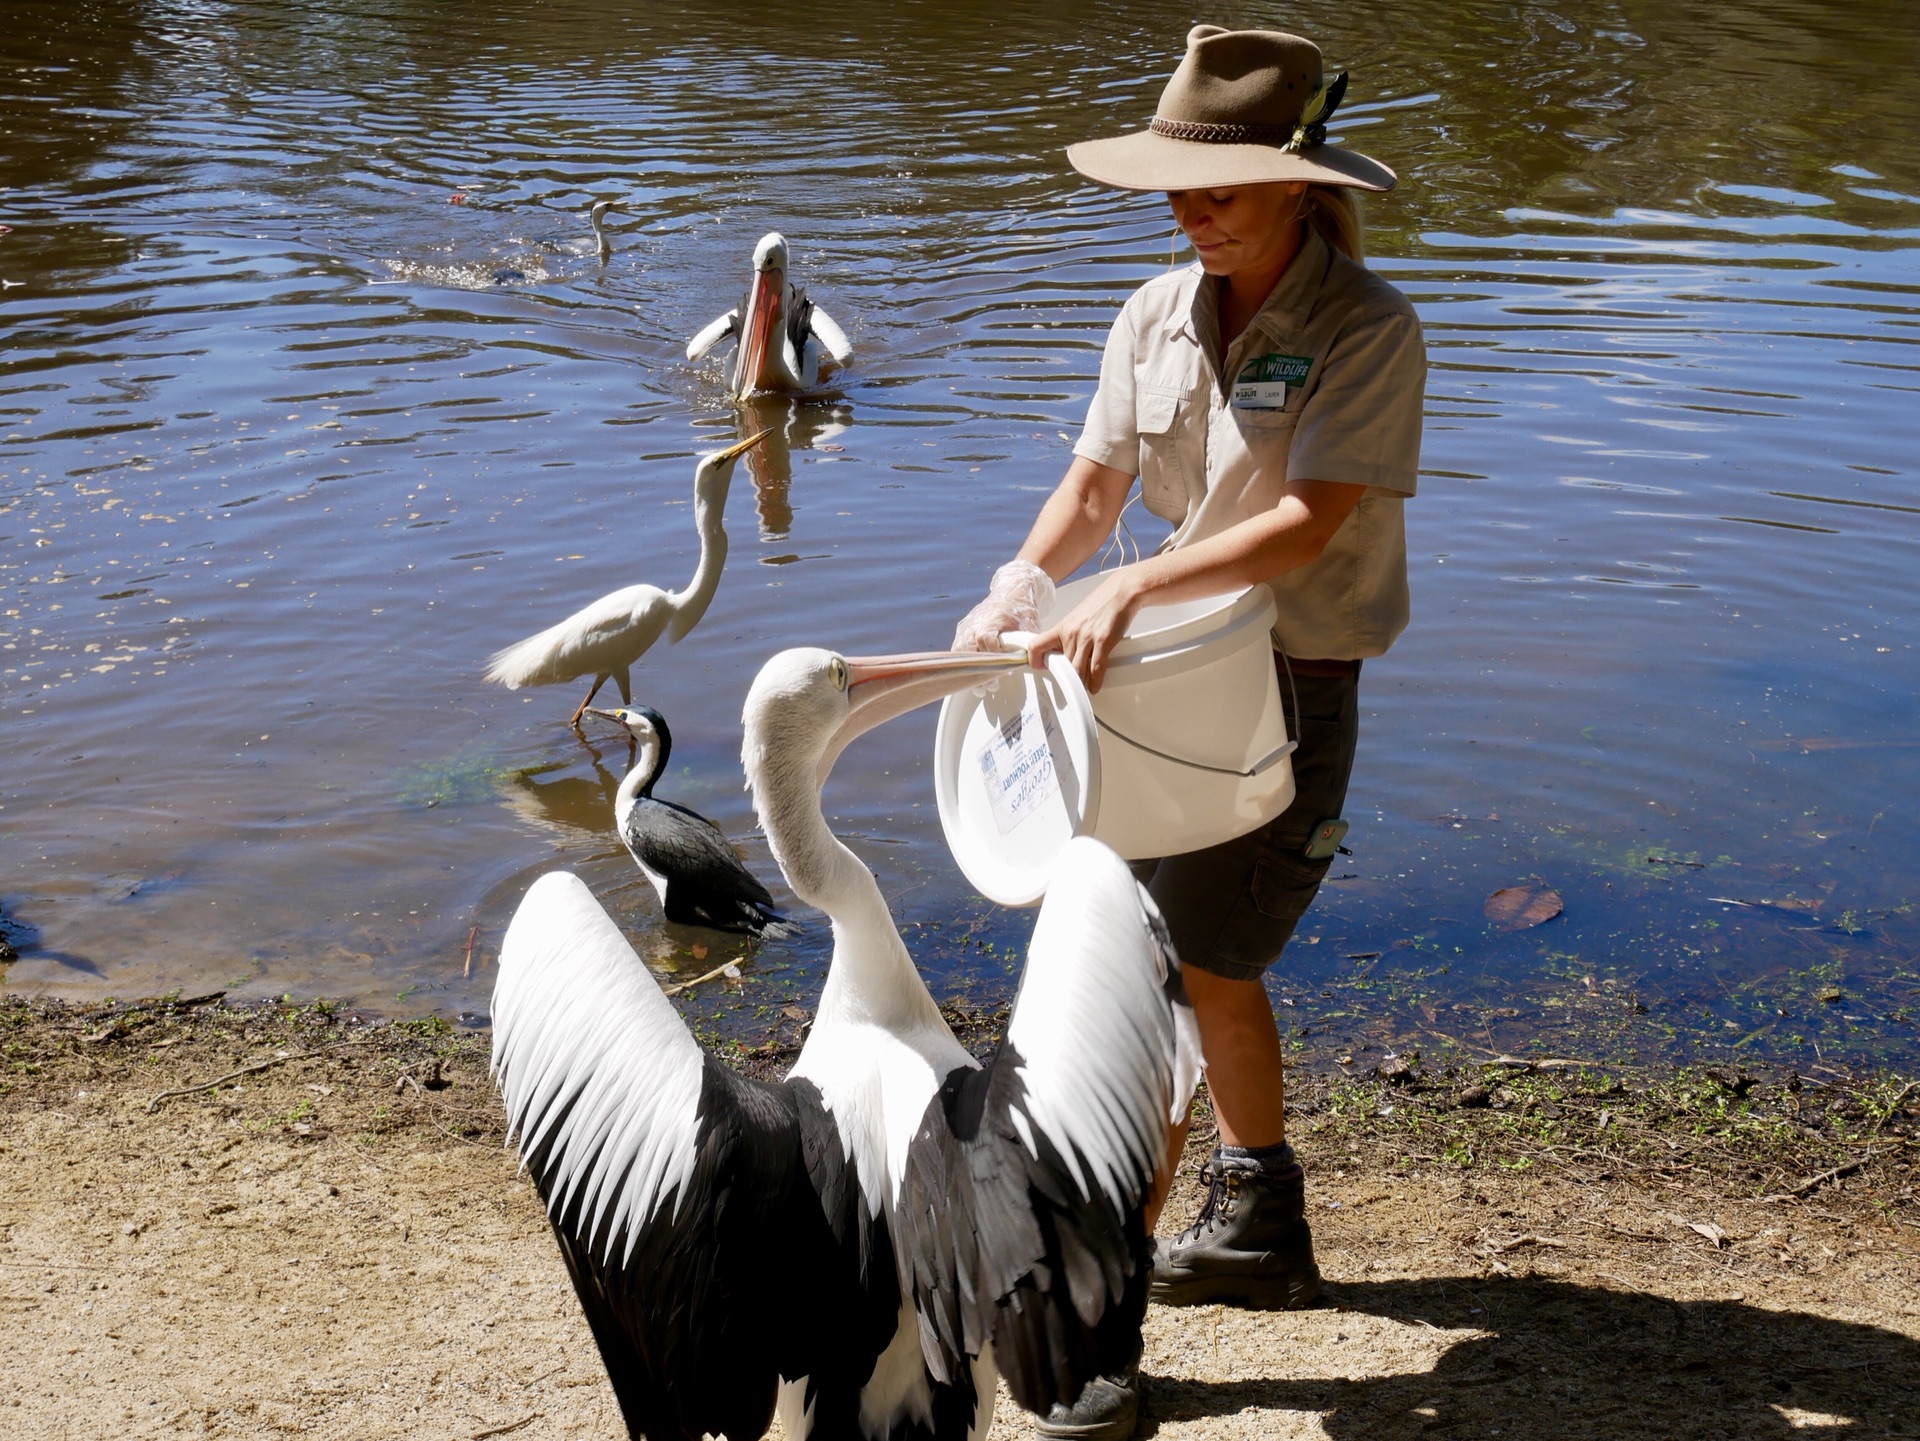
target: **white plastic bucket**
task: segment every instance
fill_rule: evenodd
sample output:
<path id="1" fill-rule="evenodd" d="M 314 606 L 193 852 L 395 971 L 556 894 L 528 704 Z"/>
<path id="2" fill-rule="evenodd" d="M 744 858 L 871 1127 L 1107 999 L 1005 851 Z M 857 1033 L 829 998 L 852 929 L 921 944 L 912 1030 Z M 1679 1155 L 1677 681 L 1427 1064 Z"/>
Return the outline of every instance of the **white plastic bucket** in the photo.
<path id="1" fill-rule="evenodd" d="M 935 739 L 936 792 L 943 828 L 956 862 L 979 891 L 1001 904 L 1029 905 L 1043 897 L 1058 850 L 1074 835 L 1091 834 L 1129 860 L 1189 852 L 1243 835 L 1278 816 L 1295 796 L 1290 751 L 1269 636 L 1276 610 L 1269 590 L 1257 588 L 1141 611 L 1111 655 L 1101 693 L 1091 698 L 1061 656 L 1050 657 L 1046 674 L 1030 669 L 1005 676 L 988 696 L 962 692 L 944 702 Z M 1066 613 L 1104 579 L 1098 575 L 1062 586 L 1043 626 Z"/>

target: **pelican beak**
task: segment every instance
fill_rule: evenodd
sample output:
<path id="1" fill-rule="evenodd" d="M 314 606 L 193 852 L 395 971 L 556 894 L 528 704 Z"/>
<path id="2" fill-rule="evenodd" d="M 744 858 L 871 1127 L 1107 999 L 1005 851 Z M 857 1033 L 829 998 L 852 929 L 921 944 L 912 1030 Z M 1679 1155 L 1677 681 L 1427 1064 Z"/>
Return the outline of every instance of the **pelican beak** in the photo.
<path id="1" fill-rule="evenodd" d="M 817 770 L 822 785 L 841 751 L 855 738 L 878 725 L 983 681 L 1029 665 L 1028 653 L 1024 649 L 1004 652 L 928 652 L 846 659 L 849 713 L 830 738 Z"/>
<path id="2" fill-rule="evenodd" d="M 775 342 L 779 303 L 784 286 L 784 276 L 779 270 L 768 269 L 757 272 L 750 295 L 747 315 L 743 318 L 741 347 L 737 360 L 735 394 L 746 395 L 759 387 L 770 348 Z"/>

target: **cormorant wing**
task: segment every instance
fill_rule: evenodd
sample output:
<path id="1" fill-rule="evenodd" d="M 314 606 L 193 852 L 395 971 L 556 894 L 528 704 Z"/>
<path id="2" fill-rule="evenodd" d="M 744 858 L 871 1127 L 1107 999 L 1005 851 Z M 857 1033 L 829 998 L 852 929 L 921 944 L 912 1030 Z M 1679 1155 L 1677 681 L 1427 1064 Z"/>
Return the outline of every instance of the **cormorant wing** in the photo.
<path id="1" fill-rule="evenodd" d="M 705 1055 L 624 937 L 577 876 L 553 871 L 532 885 L 503 940 L 494 1004 L 494 1073 L 525 1165 L 536 1183 L 632 1434 L 658 1441 L 697 1441 L 702 1435 L 759 1436 L 771 1422 L 779 1379 L 810 1378 L 808 1398 L 827 1414 L 850 1404 L 899 1320 L 897 1273 L 884 1231 L 875 1230 L 833 1123 L 810 1082 L 750 1083 Z"/>
<path id="2" fill-rule="evenodd" d="M 698 360 L 723 338 L 734 333 L 738 323 L 739 311 L 735 309 L 727 312 L 708 324 L 687 343 L 686 356 L 689 361 Z"/>
<path id="3" fill-rule="evenodd" d="M 953 1376 L 989 1344 L 1014 1399 L 1033 1412 L 1076 1399 L 1088 1380 L 1131 1361 L 1146 1303 L 1150 1247 L 1142 1216 L 1174 1120 L 1184 1115 L 1201 1066 L 1198 1037 L 1164 925 L 1122 860 L 1100 842 L 1081 838 L 1065 847 L 1039 916 L 1006 1038 L 987 1068 L 958 1068 L 946 1078 L 910 1148 L 896 1220 L 896 1250 L 920 1323 L 923 1354 L 935 1376 Z"/>
<path id="4" fill-rule="evenodd" d="M 694 922 L 730 928 L 746 920 L 746 912 L 764 912 L 763 920 L 776 917 L 773 897 L 747 867 L 715 823 L 687 808 L 652 797 L 653 805 L 637 804 L 628 814 L 625 840 L 637 859 L 656 873 L 667 877 L 667 904 L 670 911 L 710 910 L 704 921 L 688 916 Z M 683 877 L 688 883 L 685 896 L 677 895 Z M 682 915 L 669 915 L 669 919 L 682 920 Z"/>

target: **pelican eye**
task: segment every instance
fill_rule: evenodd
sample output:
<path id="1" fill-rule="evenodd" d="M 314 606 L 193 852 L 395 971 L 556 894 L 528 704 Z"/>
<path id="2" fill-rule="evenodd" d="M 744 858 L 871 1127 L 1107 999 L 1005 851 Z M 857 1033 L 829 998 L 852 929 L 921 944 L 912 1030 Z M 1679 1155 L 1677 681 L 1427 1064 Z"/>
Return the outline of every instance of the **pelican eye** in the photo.
<path id="1" fill-rule="evenodd" d="M 836 689 L 844 692 L 848 689 L 849 681 L 849 674 L 847 664 L 843 658 L 836 656 L 831 661 L 829 667 L 830 678 Z"/>

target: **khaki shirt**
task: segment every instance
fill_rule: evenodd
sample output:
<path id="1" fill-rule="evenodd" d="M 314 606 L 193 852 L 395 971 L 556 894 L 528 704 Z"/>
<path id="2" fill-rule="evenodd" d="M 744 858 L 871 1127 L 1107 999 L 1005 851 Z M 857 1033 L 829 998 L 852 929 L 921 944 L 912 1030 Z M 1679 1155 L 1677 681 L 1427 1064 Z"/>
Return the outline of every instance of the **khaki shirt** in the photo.
<path id="1" fill-rule="evenodd" d="M 1407 623 L 1409 610 L 1403 502 L 1416 491 L 1426 363 L 1421 328 L 1412 306 L 1396 288 L 1328 245 L 1310 226 L 1303 244 L 1255 318 L 1227 350 L 1225 367 L 1218 370 L 1217 290 L 1197 265 L 1150 280 L 1130 298 L 1110 332 L 1097 391 L 1075 454 L 1140 478 L 1145 506 L 1178 527 L 1162 550 L 1207 538 L 1278 504 L 1289 476 L 1366 486 L 1365 493 L 1317 559 L 1270 582 L 1279 610 L 1274 645 L 1300 658 L 1357 659 L 1382 655 Z"/>

